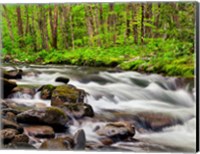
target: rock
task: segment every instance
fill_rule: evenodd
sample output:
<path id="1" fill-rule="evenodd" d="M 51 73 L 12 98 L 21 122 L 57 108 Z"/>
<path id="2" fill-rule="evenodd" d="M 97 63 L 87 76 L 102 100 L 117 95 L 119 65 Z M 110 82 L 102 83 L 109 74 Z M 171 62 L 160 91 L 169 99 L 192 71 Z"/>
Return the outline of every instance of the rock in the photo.
<path id="1" fill-rule="evenodd" d="M 67 140 L 69 139 L 63 138 L 55 138 L 57 139 L 52 139 L 44 141 L 40 147 L 40 149 L 55 150 L 71 150 L 72 148 L 70 143 L 71 142 Z"/>
<path id="2" fill-rule="evenodd" d="M 112 122 L 114 123 L 109 123 L 104 126 L 103 126 L 96 130 L 96 132 L 99 136 L 103 137 L 102 139 L 103 142 L 101 143 L 111 144 L 111 141 L 115 142 L 127 139 L 127 138 L 132 137 L 135 135 L 135 127 L 129 123 L 127 122 Z M 103 141 L 104 139 L 106 142 Z"/>
<path id="3" fill-rule="evenodd" d="M 8 129 L 4 129 L 0 131 L 0 137 L 2 140 L 4 144 L 6 144 L 10 143 L 13 138 L 14 140 L 14 137 L 18 134 L 20 133 L 15 129 L 7 128 Z"/>
<path id="4" fill-rule="evenodd" d="M 54 106 L 59 106 L 63 104 L 64 103 L 80 103 L 84 101 L 85 91 L 84 91 L 80 89 L 75 88 L 68 85 L 60 85 L 62 86 L 57 86 L 53 91 L 51 99 L 51 105 Z"/>
<path id="5" fill-rule="evenodd" d="M 99 143 L 92 141 L 87 141 L 86 146 L 86 150 L 93 150 L 97 151 L 97 150 L 102 148 L 106 145 L 103 145 L 101 142 Z"/>
<path id="6" fill-rule="evenodd" d="M 58 77 L 54 80 L 57 82 L 62 82 L 66 84 L 69 82 L 69 79 L 64 77 Z"/>
<path id="7" fill-rule="evenodd" d="M 6 79 L 2 79 L 0 78 L 1 81 L 0 82 L 2 82 L 3 86 L 3 97 L 5 98 L 11 93 L 12 89 L 16 87 L 17 86 L 16 82 L 10 81 Z"/>
<path id="8" fill-rule="evenodd" d="M 68 115 L 71 117 L 72 115 L 75 118 L 81 118 L 86 116 L 91 117 L 95 116 L 94 115 L 94 112 L 92 108 L 89 104 L 81 103 L 64 103 L 61 107 L 67 114 Z"/>
<path id="9" fill-rule="evenodd" d="M 3 118 L 2 121 L 2 127 L 3 129 L 10 128 L 15 129 L 19 131 L 21 134 L 23 132 L 23 128 L 21 126 L 16 123 L 12 121 L 10 121 L 6 119 Z"/>
<path id="10" fill-rule="evenodd" d="M 4 71 L 3 73 L 3 77 L 7 79 L 22 79 L 22 75 L 23 71 L 20 69 L 18 70 Z"/>
<path id="11" fill-rule="evenodd" d="M 74 138 L 74 142 L 75 146 L 74 149 L 77 150 L 84 150 L 85 148 L 86 143 L 86 139 L 84 130 L 80 129 L 82 130 L 79 130 L 75 133 Z"/>
<path id="12" fill-rule="evenodd" d="M 49 126 L 40 125 L 36 125 L 34 126 L 30 126 L 24 127 L 24 131 L 26 135 L 27 134 L 29 136 L 33 136 L 39 138 L 53 138 L 55 135 L 53 128 Z"/>
<path id="13" fill-rule="evenodd" d="M 41 91 L 41 98 L 44 99 L 51 99 L 52 93 L 52 91 L 56 88 L 54 86 L 49 84 L 50 85 L 45 85 L 40 88 L 39 89 L 38 91 L 42 90 Z"/>
<path id="14" fill-rule="evenodd" d="M 4 147 L 4 148 L 9 149 L 18 149 L 16 150 L 20 149 L 24 149 L 22 150 L 27 149 L 37 149 L 35 147 L 27 143 L 21 142 L 17 142 L 15 143 L 11 143 L 5 146 Z"/>
<path id="15" fill-rule="evenodd" d="M 32 99 L 34 97 L 35 93 L 35 89 L 26 87 L 16 87 L 13 89 L 12 90 L 10 95 L 8 95 L 8 98 L 19 98 Z"/>
<path id="16" fill-rule="evenodd" d="M 15 144 L 16 143 L 28 143 L 29 141 L 29 137 L 27 135 L 23 134 L 17 134 L 19 135 L 15 135 L 15 136 L 11 143 Z"/>
<path id="17" fill-rule="evenodd" d="M 49 125 L 53 127 L 53 128 L 57 130 L 61 130 L 66 128 L 66 124 L 68 121 L 68 119 L 65 113 L 60 109 L 56 107 L 46 107 L 48 108 L 35 109 L 29 110 L 21 113 L 17 115 L 17 122 L 21 123 L 32 124 L 40 124 Z"/>
<path id="18" fill-rule="evenodd" d="M 16 119 L 16 115 L 15 114 L 11 112 L 7 112 L 5 115 L 5 119 L 9 120 L 10 121 L 15 121 Z"/>
<path id="19" fill-rule="evenodd" d="M 10 55 L 6 55 L 3 60 L 4 60 L 5 63 L 9 63 L 12 58 Z"/>
<path id="20" fill-rule="evenodd" d="M 165 127 L 171 126 L 177 124 L 181 124 L 182 122 L 168 115 L 161 114 L 155 113 L 138 113 L 140 114 L 136 114 L 138 115 L 134 117 L 135 122 L 136 120 L 136 125 L 139 129 L 137 130 L 139 131 L 143 129 L 147 130 L 160 131 Z"/>

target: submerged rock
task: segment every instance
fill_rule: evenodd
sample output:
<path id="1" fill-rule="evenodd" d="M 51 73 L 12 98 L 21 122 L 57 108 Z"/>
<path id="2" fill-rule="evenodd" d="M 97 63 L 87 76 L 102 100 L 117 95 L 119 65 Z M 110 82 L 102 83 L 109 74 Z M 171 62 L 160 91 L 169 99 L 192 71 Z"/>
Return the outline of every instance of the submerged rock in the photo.
<path id="1" fill-rule="evenodd" d="M 135 127 L 131 124 L 127 122 L 112 122 L 114 123 L 109 123 L 102 127 L 100 127 L 95 130 L 98 135 L 102 137 L 102 143 L 107 144 L 109 144 L 126 139 L 130 137 L 133 137 L 135 134 Z"/>
<path id="2" fill-rule="evenodd" d="M 51 105 L 54 106 L 59 106 L 63 104 L 64 103 L 80 103 L 84 101 L 85 91 L 76 88 L 68 85 L 60 85 L 62 86 L 57 86 L 53 91 L 51 99 Z"/>
<path id="3" fill-rule="evenodd" d="M 69 81 L 69 79 L 64 77 L 58 77 L 54 80 L 57 82 L 61 82 L 67 84 Z"/>
<path id="4" fill-rule="evenodd" d="M 161 114 L 155 113 L 139 113 L 138 115 L 134 117 L 134 119 L 136 122 L 137 128 L 138 126 L 138 131 L 141 131 L 141 133 L 143 129 L 147 130 L 160 131 L 165 127 L 171 126 L 176 124 L 178 124 L 176 123 L 181 124 L 181 121 L 174 118 L 168 115 Z"/>
<path id="5" fill-rule="evenodd" d="M 17 120 L 19 123 L 34 124 L 43 124 L 52 126 L 53 128 L 57 130 L 61 130 L 66 128 L 66 124 L 68 121 L 68 119 L 65 113 L 60 109 L 56 107 L 49 107 L 45 108 L 39 109 L 34 109 L 23 112 L 17 115 Z"/>
<path id="6" fill-rule="evenodd" d="M 37 125 L 33 126 L 30 126 L 24 127 L 24 131 L 28 136 L 32 136 L 40 138 L 53 138 L 55 135 L 55 133 L 52 127 L 43 125 Z"/>
<path id="7" fill-rule="evenodd" d="M 66 103 L 60 107 L 68 114 L 66 115 L 73 116 L 75 118 L 81 118 L 86 116 L 91 117 L 95 116 L 94 115 L 94 112 L 92 108 L 89 104 L 81 103 Z"/>

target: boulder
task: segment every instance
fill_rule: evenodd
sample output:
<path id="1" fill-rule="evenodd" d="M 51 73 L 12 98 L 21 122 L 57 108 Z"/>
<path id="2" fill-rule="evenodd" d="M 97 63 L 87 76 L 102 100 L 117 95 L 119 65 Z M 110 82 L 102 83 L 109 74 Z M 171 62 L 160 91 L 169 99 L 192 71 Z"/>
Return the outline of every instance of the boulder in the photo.
<path id="1" fill-rule="evenodd" d="M 16 87 L 13 89 L 12 90 L 10 95 L 8 95 L 8 98 L 17 98 L 32 99 L 34 97 L 35 93 L 35 89 L 34 88 L 22 87 Z"/>
<path id="2" fill-rule="evenodd" d="M 26 135 L 27 134 L 29 136 L 33 136 L 39 138 L 53 138 L 55 135 L 55 133 L 52 127 L 43 125 L 37 125 L 33 126 L 28 126 L 24 127 L 24 131 Z"/>
<path id="3" fill-rule="evenodd" d="M 11 143 L 5 146 L 4 147 L 4 148 L 9 149 L 17 149 L 17 150 L 21 149 L 25 150 L 23 149 L 37 149 L 35 147 L 30 144 L 22 142 L 17 142 L 15 143 Z"/>
<path id="4" fill-rule="evenodd" d="M 11 143 L 15 144 L 16 143 L 28 143 L 29 141 L 29 137 L 27 135 L 23 134 L 17 134 L 19 135 L 15 135 L 15 136 L 11 142 Z"/>
<path id="5" fill-rule="evenodd" d="M 41 89 L 41 98 L 44 99 L 51 99 L 52 93 L 52 91 L 56 88 L 54 86 L 49 84 L 50 85 L 45 85 L 40 88 L 39 87 L 39 92 Z"/>
<path id="6" fill-rule="evenodd" d="M 12 140 L 13 138 L 14 140 L 14 137 L 18 134 L 20 133 L 15 129 L 7 128 L 8 129 L 4 129 L 0 131 L 0 137 L 3 143 L 6 144 L 10 143 Z"/>
<path id="7" fill-rule="evenodd" d="M 66 113 L 69 117 L 73 116 L 75 118 L 81 118 L 86 116 L 88 117 L 92 117 L 94 116 L 94 112 L 92 108 L 89 104 L 81 103 L 64 103 L 61 107 Z"/>
<path id="8" fill-rule="evenodd" d="M 77 150 L 84 150 L 86 145 L 86 138 L 84 130 L 81 129 L 77 131 L 74 136 L 74 145 L 75 143 L 74 149 Z"/>
<path id="9" fill-rule="evenodd" d="M 67 84 L 69 81 L 69 79 L 64 77 L 58 77 L 54 80 L 57 82 L 61 82 Z"/>
<path id="10" fill-rule="evenodd" d="M 86 95 L 85 91 L 84 91 L 80 89 L 78 89 L 69 85 L 60 85 L 62 86 L 58 86 L 53 90 L 51 100 L 51 105 L 54 106 L 61 106 L 62 104 L 67 102 L 68 103 L 80 103 L 84 101 L 84 96 Z"/>
<path id="11" fill-rule="evenodd" d="M 9 121 L 9 120 L 3 118 L 2 121 L 2 127 L 3 129 L 10 128 L 15 129 L 19 131 L 21 134 L 23 131 L 23 129 L 20 125 L 13 121 Z"/>
<path id="12" fill-rule="evenodd" d="M 21 123 L 32 124 L 40 124 L 49 125 L 53 127 L 53 128 L 57 130 L 61 130 L 66 128 L 66 124 L 68 121 L 68 119 L 66 115 L 60 108 L 54 107 L 48 107 L 46 108 L 36 109 L 32 109 L 21 113 L 17 115 L 17 122 Z"/>
<path id="13" fill-rule="evenodd" d="M 45 141 L 41 144 L 40 149 L 53 150 L 70 150 L 72 149 L 71 145 L 70 140 L 67 139 L 69 138 L 57 138 L 53 139 L 50 139 Z"/>
<path id="14" fill-rule="evenodd" d="M 135 123 L 138 129 L 138 131 L 143 131 L 143 129 L 146 130 L 157 131 L 161 131 L 163 128 L 177 124 L 181 124 L 182 123 L 181 121 L 174 118 L 168 115 L 161 114 L 157 113 L 140 113 L 138 114 L 134 117 Z"/>
<path id="15" fill-rule="evenodd" d="M 7 79 L 22 79 L 22 75 L 23 71 L 20 69 L 18 70 L 4 71 L 3 73 L 3 77 Z"/>
<path id="16" fill-rule="evenodd" d="M 9 80 L 0 78 L 1 81 L 0 82 L 2 82 L 3 86 L 3 97 L 5 98 L 11 93 L 12 89 L 16 87 L 17 86 L 16 82 L 10 81 Z"/>
<path id="17" fill-rule="evenodd" d="M 135 134 L 135 127 L 131 124 L 127 122 L 112 122 L 114 123 L 109 123 L 104 126 L 100 127 L 99 127 L 95 130 L 97 134 L 101 137 L 102 137 L 102 143 L 104 143 L 108 144 L 107 142 L 109 142 L 109 144 L 113 143 L 119 141 L 124 140 L 130 137 L 132 138 Z"/>

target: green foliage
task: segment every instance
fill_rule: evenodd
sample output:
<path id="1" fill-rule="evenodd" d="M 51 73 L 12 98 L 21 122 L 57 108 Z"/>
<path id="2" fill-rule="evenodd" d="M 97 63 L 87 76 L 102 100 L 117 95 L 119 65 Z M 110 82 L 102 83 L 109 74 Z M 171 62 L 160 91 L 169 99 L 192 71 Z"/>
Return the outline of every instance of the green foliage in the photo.
<path id="1" fill-rule="evenodd" d="M 50 63 L 79 65 L 119 67 L 125 70 L 136 70 L 146 72 L 152 72 L 161 73 L 166 75 L 185 76 L 193 76 L 194 50 L 194 17 L 195 3 L 189 2 L 183 3 L 152 3 L 150 10 L 152 14 L 144 17 L 144 23 L 142 23 L 142 13 L 141 4 L 135 4 L 114 3 L 112 11 L 108 3 L 102 3 L 102 15 L 100 11 L 101 4 L 72 4 L 74 5 L 65 4 L 59 5 L 58 10 L 57 41 L 57 50 L 52 46 L 53 34 L 50 22 L 55 20 L 50 19 L 50 8 L 53 19 L 55 14 L 54 10 L 55 6 L 46 4 L 39 7 L 36 5 L 28 5 L 27 9 L 24 5 L 20 5 L 21 13 L 23 35 L 19 35 L 19 22 L 16 10 L 17 5 L 6 5 L 7 10 L 3 9 L 3 14 L 2 23 L 3 29 L 2 33 L 3 39 L 2 38 L 3 47 L 2 51 L 4 56 L 9 55 L 23 63 L 38 63 L 46 64 Z M 142 31 L 141 33 L 142 25 L 144 25 L 144 44 L 141 43 Z M 144 14 L 149 11 L 146 2 L 144 5 Z M 137 43 L 133 43 L 136 35 L 138 39 Z M 43 20 L 45 28 L 40 25 Z M 90 28 L 88 23 L 91 24 Z"/>

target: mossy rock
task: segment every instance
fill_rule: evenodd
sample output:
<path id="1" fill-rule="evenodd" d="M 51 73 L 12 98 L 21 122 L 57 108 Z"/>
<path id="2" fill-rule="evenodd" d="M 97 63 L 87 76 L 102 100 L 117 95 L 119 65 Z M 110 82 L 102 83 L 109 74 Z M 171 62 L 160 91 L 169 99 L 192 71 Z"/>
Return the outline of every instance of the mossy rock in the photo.
<path id="1" fill-rule="evenodd" d="M 41 95 L 40 95 L 42 99 L 51 99 L 51 97 L 52 93 L 55 88 L 56 87 L 50 84 L 47 85 L 44 85 L 40 88 L 38 90 L 39 92 L 41 89 Z"/>
<path id="2" fill-rule="evenodd" d="M 68 85 L 60 85 L 62 86 L 58 86 L 53 90 L 51 100 L 51 105 L 54 106 L 60 106 L 64 103 L 68 102 L 73 103 L 78 103 L 83 102 L 84 98 L 86 94 L 84 90 L 78 89 L 72 86 Z"/>
<path id="3" fill-rule="evenodd" d="M 68 114 L 66 115 L 73 116 L 75 118 L 81 118 L 86 116 L 88 117 L 92 117 L 94 116 L 94 112 L 92 108 L 89 104 L 81 103 L 65 103 L 61 108 Z"/>
<path id="4" fill-rule="evenodd" d="M 41 124 L 48 125 L 52 126 L 55 130 L 62 130 L 66 128 L 67 128 L 66 124 L 68 121 L 68 119 L 64 111 L 59 108 L 55 107 L 46 107 L 48 108 L 35 109 L 29 110 L 21 113 L 17 115 L 17 122 L 21 123 L 32 124 Z"/>

